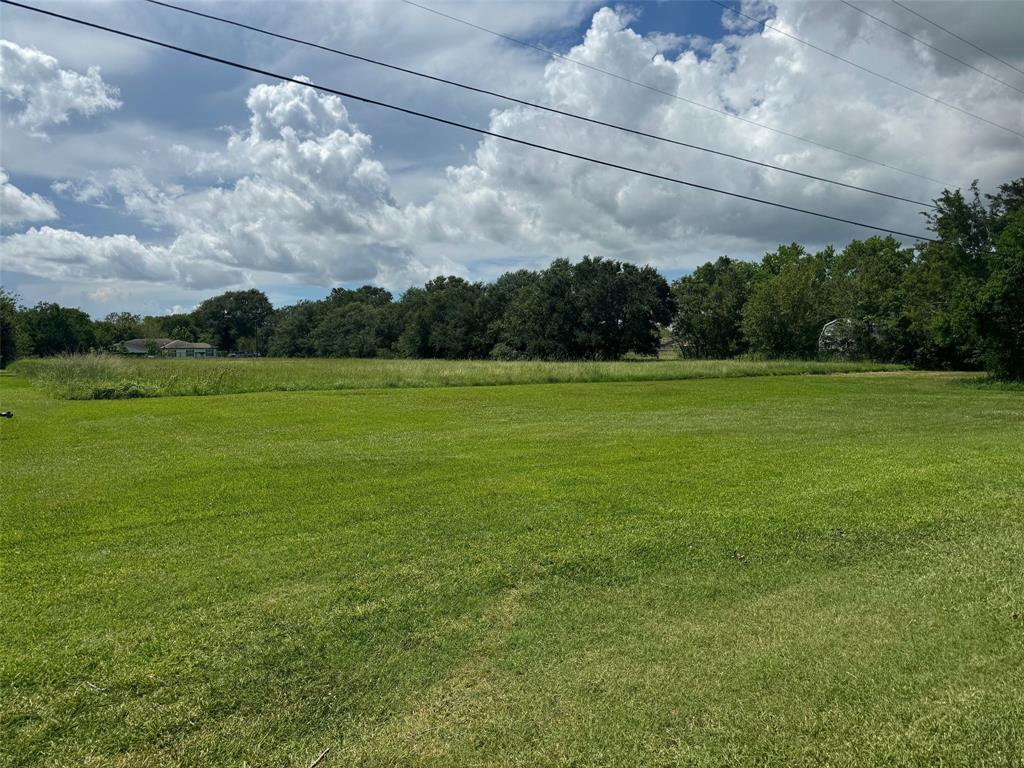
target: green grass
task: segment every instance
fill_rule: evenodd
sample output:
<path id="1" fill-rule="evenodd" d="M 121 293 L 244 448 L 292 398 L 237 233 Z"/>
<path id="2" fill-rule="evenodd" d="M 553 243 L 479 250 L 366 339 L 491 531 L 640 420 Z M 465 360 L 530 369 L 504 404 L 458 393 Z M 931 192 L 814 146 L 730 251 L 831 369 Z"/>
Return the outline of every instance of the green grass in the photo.
<path id="1" fill-rule="evenodd" d="M 254 394 L 99 402 L 53 400 L 21 377 L 0 377 L 0 405 L 16 416 L 0 422 L 2 461 L 2 631 L 0 635 L 0 764 L 7 766 L 305 766 L 327 746 L 326 766 L 1021 766 L 1024 755 L 1024 395 L 1018 390 L 962 386 L 953 375 L 787 376 L 680 381 Z"/>
<path id="2" fill-rule="evenodd" d="M 725 360 L 721 361 L 686 360 L 558 363 L 533 361 L 513 362 L 487 361 L 328 359 L 137 359 L 106 355 L 81 355 L 17 361 L 11 370 L 27 377 L 53 396 L 68 399 L 125 399 L 139 397 L 213 395 L 273 391 L 339 390 L 373 388 L 408 388 L 551 383 L 671 380 L 752 376 L 903 370 L 902 366 L 863 362 Z"/>

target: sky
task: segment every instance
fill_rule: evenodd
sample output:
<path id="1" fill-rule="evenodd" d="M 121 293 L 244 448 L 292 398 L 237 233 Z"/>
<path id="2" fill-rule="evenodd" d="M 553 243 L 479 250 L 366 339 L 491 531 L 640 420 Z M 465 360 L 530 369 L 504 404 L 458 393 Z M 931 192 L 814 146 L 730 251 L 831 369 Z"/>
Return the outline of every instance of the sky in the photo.
<path id="1" fill-rule="evenodd" d="M 45 300 L 80 307 L 96 317 L 123 309 L 150 315 L 189 310 L 204 298 L 228 290 L 260 287 L 277 307 L 325 295 L 333 286 L 383 285 L 397 294 L 442 273 L 489 281 L 503 272 L 591 254 L 655 266 L 671 279 L 723 254 L 750 260 L 793 240 L 814 249 L 876 234 L 864 229 L 587 163 L 200 60 L 4 5 L 0 11 L 0 280 L 28 306 Z M 467 1 L 422 0 L 422 4 L 560 53 L 559 59 L 396 0 L 329 2 L 190 2 L 190 7 L 310 41 L 638 130 L 921 201 L 977 180 L 986 192 L 1024 172 L 1024 114 L 1024 76 L 891 2 L 851 0 L 859 7 L 958 59 L 959 63 L 839 2 L 730 0 L 730 5 L 777 28 L 767 29 L 709 2 Z M 515 137 L 692 182 L 915 234 L 926 234 L 923 208 L 542 112 L 142 2 L 42 3 L 30 4 Z M 905 5 L 1024 71 L 1024 2 L 907 1 Z M 921 92 L 1011 130 L 978 120 L 801 44 L 776 30 L 783 30 Z"/>

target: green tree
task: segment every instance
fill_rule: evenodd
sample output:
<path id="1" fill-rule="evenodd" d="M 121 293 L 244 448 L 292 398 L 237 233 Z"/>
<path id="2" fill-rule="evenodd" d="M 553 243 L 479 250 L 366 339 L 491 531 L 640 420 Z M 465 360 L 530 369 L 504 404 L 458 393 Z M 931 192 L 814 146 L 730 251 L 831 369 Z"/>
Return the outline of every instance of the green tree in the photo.
<path id="1" fill-rule="evenodd" d="M 84 312 L 76 308 L 66 308 L 55 303 L 41 302 L 35 306 L 21 312 L 21 322 L 34 354 L 41 356 L 87 352 L 96 347 L 96 339 L 91 318 Z"/>
<path id="2" fill-rule="evenodd" d="M 772 357 L 808 357 L 816 354 L 819 337 L 824 324 L 836 316 L 830 301 L 829 282 L 837 259 L 831 247 L 812 255 L 795 243 L 766 255 L 743 312 L 742 329 L 752 351 Z"/>
<path id="3" fill-rule="evenodd" d="M 928 214 L 928 226 L 937 236 L 935 242 L 919 243 L 914 261 L 906 273 L 903 286 L 905 298 L 904 312 L 906 325 L 913 338 L 914 362 L 925 367 L 960 368 L 980 367 L 982 363 L 981 344 L 975 319 L 976 301 L 989 269 L 989 255 L 992 245 L 989 215 L 982 203 L 976 182 L 966 197 L 959 191 L 946 191 L 937 199 L 935 212 Z"/>
<path id="4" fill-rule="evenodd" d="M 878 360 L 907 362 L 913 359 L 912 339 L 909 334 L 903 311 L 904 295 L 904 278 L 913 260 L 913 249 L 904 247 L 894 238 L 890 236 L 850 242 L 837 257 L 828 298 L 836 318 L 846 321 L 852 333 L 852 342 L 858 355 Z"/>
<path id="5" fill-rule="evenodd" d="M 508 356 L 545 359 L 565 360 L 577 357 L 574 330 L 578 311 L 575 298 L 573 268 L 567 259 L 556 259 L 533 280 L 525 281 L 520 290 L 516 291 L 507 306 L 502 321 L 502 333 L 499 341 Z"/>
<path id="6" fill-rule="evenodd" d="M 139 315 L 128 312 L 111 312 L 101 320 L 94 322 L 94 330 L 96 337 L 96 343 L 99 348 L 105 350 L 116 349 L 119 344 L 127 340 L 139 337 L 142 321 Z"/>
<path id="7" fill-rule="evenodd" d="M 391 321 L 393 313 L 390 304 L 379 301 L 372 303 L 358 300 L 327 306 L 314 332 L 314 341 L 318 355 L 333 357 L 374 357 L 388 354 L 395 339 Z"/>
<path id="8" fill-rule="evenodd" d="M 489 355 L 501 359 L 510 359 L 519 357 L 520 353 L 508 346 L 504 341 L 509 332 L 506 320 L 507 312 L 519 294 L 535 284 L 539 279 L 538 272 L 523 269 L 512 272 L 504 273 L 492 283 L 485 286 L 482 303 L 485 316 L 490 319 L 486 332 L 486 341 L 485 346 L 489 351 Z"/>
<path id="9" fill-rule="evenodd" d="M 449 276 L 432 279 L 422 289 L 414 288 L 407 291 L 399 302 L 399 311 L 403 328 L 397 343 L 399 352 L 407 357 L 461 359 L 486 357 L 489 351 L 487 344 L 487 331 L 491 319 L 485 315 L 484 288 L 481 283 L 471 283 L 459 277 Z"/>
<path id="10" fill-rule="evenodd" d="M 164 318 L 160 316 L 145 316 L 138 329 L 138 338 L 148 339 L 169 338 L 168 330 L 164 326 Z"/>
<path id="11" fill-rule="evenodd" d="M 324 313 L 325 302 L 302 301 L 289 307 L 285 307 L 273 315 L 273 327 L 267 346 L 268 354 L 277 357 L 310 357 L 318 355 L 314 336 L 314 332 Z"/>
<path id="12" fill-rule="evenodd" d="M 675 303 L 667 282 L 651 267 L 640 267 L 611 260 L 587 256 L 575 265 L 564 259 L 558 259 L 535 277 L 521 275 L 517 278 L 519 285 L 508 302 L 500 324 L 500 356 L 551 359 L 617 359 L 626 353 L 654 354 L 659 346 L 659 325 L 670 321 Z"/>
<path id="13" fill-rule="evenodd" d="M 988 258 L 988 274 L 979 291 L 974 311 L 974 320 L 986 369 L 999 378 L 1024 380 L 1024 178 L 1002 186 L 997 194 L 990 197 L 989 216 L 991 230 L 994 242 Z"/>
<path id="14" fill-rule="evenodd" d="M 365 285 L 354 290 L 340 288 L 333 289 L 327 298 L 328 302 L 338 304 L 359 303 L 377 307 L 389 306 L 393 301 L 393 297 L 390 292 L 383 288 Z"/>
<path id="15" fill-rule="evenodd" d="M 238 340 L 244 338 L 254 339 L 259 329 L 274 310 L 263 291 L 251 290 L 227 292 L 203 301 L 192 314 L 194 320 L 202 335 L 210 340 L 219 350 L 232 351 L 237 349 Z"/>
<path id="16" fill-rule="evenodd" d="M 746 353 L 748 345 L 742 330 L 743 309 L 749 297 L 759 268 L 754 264 L 723 256 L 714 262 L 709 262 L 696 269 L 691 275 L 679 279 L 671 286 L 678 308 L 672 320 L 672 336 L 684 357 L 707 358 L 727 358 Z"/>
<path id="17" fill-rule="evenodd" d="M 176 313 L 155 317 L 160 329 L 160 336 L 190 342 L 200 341 L 202 330 L 191 313 Z"/>
<path id="18" fill-rule="evenodd" d="M 676 311 L 676 300 L 667 281 L 651 266 L 640 267 L 627 263 L 622 263 L 619 279 L 624 283 L 624 303 L 619 324 L 619 355 L 631 352 L 641 355 L 654 355 L 658 353 L 661 341 L 661 328 L 670 323 Z"/>
<path id="19" fill-rule="evenodd" d="M 19 357 L 23 357 L 30 352 L 29 344 L 23 330 L 18 305 L 18 296 L 0 287 L 0 369 L 4 368 Z"/>

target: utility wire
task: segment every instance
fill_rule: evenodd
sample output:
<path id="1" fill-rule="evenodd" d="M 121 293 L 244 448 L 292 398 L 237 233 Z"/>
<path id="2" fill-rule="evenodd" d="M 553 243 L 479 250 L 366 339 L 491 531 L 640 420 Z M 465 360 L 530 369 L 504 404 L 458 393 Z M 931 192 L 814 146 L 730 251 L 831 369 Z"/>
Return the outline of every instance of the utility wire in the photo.
<path id="1" fill-rule="evenodd" d="M 1022 138 L 1024 138 L 1024 132 L 1013 129 L 993 121 L 903 83 L 803 39 L 765 21 L 735 9 L 729 6 L 720 0 L 709 0 L 715 4 L 732 13 L 761 25 L 766 28 L 849 65 L 924 98 L 982 122 Z"/>
<path id="2" fill-rule="evenodd" d="M 696 150 L 838 186 L 922 206 L 935 208 L 934 204 L 799 171 L 714 149 L 653 134 L 560 109 L 539 104 L 421 72 L 275 32 L 262 28 L 180 6 L 160 0 L 145 0 L 152 4 L 249 30 L 273 37 L 426 79 L 494 97 L 536 109 L 617 130 L 634 135 Z"/>
<path id="3" fill-rule="evenodd" d="M 238 62 L 74 17 L 20 3 L 15 0 L 0 0 L 1 3 L 156 46 L 259 75 L 402 113 L 540 150 L 647 177 L 812 216 L 907 238 L 935 242 L 934 238 L 903 232 L 889 228 L 857 221 L 709 186 L 627 166 L 513 137 L 363 96 L 302 80 Z"/>
<path id="4" fill-rule="evenodd" d="M 993 75 L 923 40 L 871 13 L 846 0 L 839 1 L 851 8 L 902 35 L 947 57 L 1019 93 L 1024 94 L 1024 90 Z"/>
<path id="5" fill-rule="evenodd" d="M 970 46 L 976 50 L 1003 64 L 1007 67 L 1014 70 L 1020 74 L 1024 74 L 1024 70 L 998 57 L 968 40 L 958 34 L 935 22 L 897 0 L 890 0 L 895 4 L 912 14 Z"/>
<path id="6" fill-rule="evenodd" d="M 763 123 L 749 119 L 723 109 L 702 103 L 677 94 L 627 77 L 612 71 L 595 66 L 536 44 L 501 33 L 431 7 L 409 0 L 400 0 L 406 4 L 497 37 L 521 46 L 533 49 L 558 59 L 674 99 L 765 130 L 849 157 L 934 183 L 941 186 L 953 186 L 946 182 L 861 155 Z"/>

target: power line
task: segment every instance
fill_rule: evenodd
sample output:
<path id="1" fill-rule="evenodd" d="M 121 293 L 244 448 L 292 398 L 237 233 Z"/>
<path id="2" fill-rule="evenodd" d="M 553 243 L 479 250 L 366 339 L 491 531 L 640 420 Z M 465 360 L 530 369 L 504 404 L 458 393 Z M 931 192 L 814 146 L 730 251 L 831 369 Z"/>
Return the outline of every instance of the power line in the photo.
<path id="1" fill-rule="evenodd" d="M 970 46 L 976 50 L 1003 64 L 1009 68 L 1018 72 L 1024 74 L 1023 70 L 991 53 L 943 26 L 935 22 L 897 0 L 892 0 L 893 3 L 912 14 Z"/>
<path id="2" fill-rule="evenodd" d="M 852 158 L 866 162 L 943 186 L 953 186 L 940 180 L 861 155 L 763 123 L 743 117 L 732 112 L 696 101 L 669 91 L 664 90 L 573 58 L 539 45 L 504 34 L 411 0 L 400 0 L 406 4 L 497 37 L 521 46 L 533 49 L 548 55 L 584 68 L 677 100 L 759 128 Z"/>
<path id="3" fill-rule="evenodd" d="M 840 0 L 840 2 L 896 32 L 949 58 L 1019 93 L 1024 94 L 1024 90 L 993 75 L 923 40 L 871 13 L 846 0 Z"/>
<path id="4" fill-rule="evenodd" d="M 585 161 L 598 165 L 731 197 L 902 237 L 933 242 L 933 238 L 922 236 L 755 197 L 631 167 L 513 137 L 444 118 L 310 82 L 198 51 L 59 13 L 23 4 L 14 0 L 0 0 L 1 3 L 156 46 L 259 75 L 402 113 L 562 156 Z"/>
<path id="5" fill-rule="evenodd" d="M 715 4 L 732 13 L 761 25 L 766 28 L 849 65 L 924 98 L 982 122 L 1022 138 L 1024 138 L 1024 133 L 1000 124 L 896 80 L 792 34 L 765 21 L 735 9 L 729 6 L 720 0 L 709 0 Z"/>
<path id="6" fill-rule="evenodd" d="M 252 31 L 262 34 L 386 68 L 474 92 L 502 99 L 507 101 L 642 137 L 692 149 L 830 184 L 850 189 L 918 205 L 935 208 L 934 204 L 799 171 L 714 149 L 653 134 L 560 109 L 543 105 L 392 64 L 271 31 L 266 29 L 158 0 L 145 0 L 152 4 Z"/>

